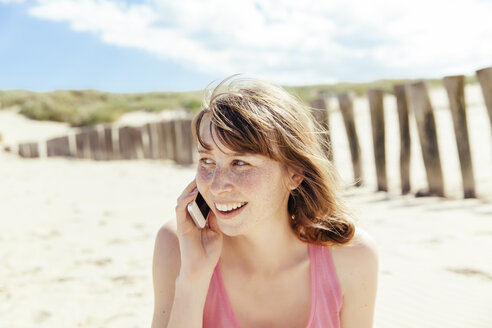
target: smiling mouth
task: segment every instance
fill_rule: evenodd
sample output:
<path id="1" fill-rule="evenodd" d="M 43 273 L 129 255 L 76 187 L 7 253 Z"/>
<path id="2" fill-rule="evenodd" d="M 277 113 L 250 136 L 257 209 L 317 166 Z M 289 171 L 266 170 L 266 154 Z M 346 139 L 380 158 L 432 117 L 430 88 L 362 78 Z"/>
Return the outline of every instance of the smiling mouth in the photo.
<path id="1" fill-rule="evenodd" d="M 215 207 L 218 212 L 225 215 L 231 214 L 236 212 L 240 210 L 248 204 L 246 201 L 239 206 L 235 208 L 231 209 L 224 210 L 224 207 L 222 210 L 217 207 L 217 204 Z"/>

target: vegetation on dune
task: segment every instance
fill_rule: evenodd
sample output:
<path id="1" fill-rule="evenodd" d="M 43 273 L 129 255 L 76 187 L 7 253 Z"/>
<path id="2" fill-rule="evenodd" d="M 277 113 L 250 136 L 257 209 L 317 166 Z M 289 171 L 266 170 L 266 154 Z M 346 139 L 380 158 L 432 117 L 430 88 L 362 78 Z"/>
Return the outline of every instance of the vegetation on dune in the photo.
<path id="1" fill-rule="evenodd" d="M 202 91 L 180 92 L 129 93 L 125 94 L 110 93 L 94 90 L 64 90 L 42 93 L 20 90 L 10 90 L 8 91 L 0 91 L 0 109 L 15 106 L 20 107 L 20 113 L 32 119 L 66 122 L 73 126 L 86 126 L 101 123 L 112 123 L 125 113 L 138 110 L 153 112 L 183 108 L 196 112 L 202 107 Z M 370 88 L 381 88 L 388 92 L 392 92 L 394 84 L 411 82 L 411 80 L 379 80 L 374 82 L 362 83 L 341 83 L 326 85 L 318 85 L 291 87 L 285 88 L 307 104 L 321 93 L 336 94 L 346 92 L 352 92 L 357 96 L 364 96 Z M 437 87 L 442 86 L 442 79 L 427 80 L 431 87 Z M 467 78 L 467 83 L 475 83 L 476 79 L 473 75 Z"/>
<path id="2" fill-rule="evenodd" d="M 41 93 L 19 90 L 0 91 L 0 109 L 19 105 L 21 114 L 33 119 L 66 122 L 74 126 L 85 126 L 100 123 L 106 123 L 116 121 L 122 114 L 132 111 L 140 110 L 152 112 L 158 112 L 168 109 L 186 108 L 196 112 L 201 106 L 201 92 L 161 92 L 126 94 L 120 94 L 110 93 L 93 90 L 67 90 Z"/>
<path id="3" fill-rule="evenodd" d="M 286 87 L 287 90 L 295 95 L 305 102 L 309 102 L 321 94 L 338 94 L 347 92 L 351 92 L 356 96 L 362 96 L 366 95 L 369 89 L 376 88 L 382 89 L 389 93 L 393 93 L 393 85 L 407 83 L 418 80 L 404 79 L 397 80 L 395 79 L 384 79 L 375 81 L 363 83 L 351 83 L 347 82 L 323 85 L 316 85 L 292 87 Z M 428 79 L 426 80 L 430 87 L 442 87 L 443 85 L 441 79 Z M 476 81 L 475 77 L 471 76 L 466 78 L 467 83 L 475 83 Z"/>

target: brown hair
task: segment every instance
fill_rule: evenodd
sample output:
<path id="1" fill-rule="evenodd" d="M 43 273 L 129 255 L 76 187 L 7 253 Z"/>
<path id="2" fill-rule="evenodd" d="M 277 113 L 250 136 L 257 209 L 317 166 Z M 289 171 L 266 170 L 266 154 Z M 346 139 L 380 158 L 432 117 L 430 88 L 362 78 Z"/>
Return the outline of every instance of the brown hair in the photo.
<path id="1" fill-rule="evenodd" d="M 261 154 L 279 162 L 303 174 L 303 180 L 297 188 L 291 191 L 288 202 L 288 211 L 292 218 L 291 225 L 299 239 L 306 242 L 323 245 L 335 245 L 348 243 L 354 235 L 355 227 L 339 194 L 340 190 L 336 170 L 328 159 L 324 150 L 325 140 L 324 133 L 312 117 L 310 110 L 280 87 L 257 80 L 233 77 L 223 81 L 211 91 L 205 102 L 205 108 L 194 117 L 192 130 L 195 138 L 205 149 L 210 149 L 201 139 L 199 132 L 201 122 L 205 114 L 211 115 L 210 129 L 214 128 L 218 140 L 233 151 Z"/>

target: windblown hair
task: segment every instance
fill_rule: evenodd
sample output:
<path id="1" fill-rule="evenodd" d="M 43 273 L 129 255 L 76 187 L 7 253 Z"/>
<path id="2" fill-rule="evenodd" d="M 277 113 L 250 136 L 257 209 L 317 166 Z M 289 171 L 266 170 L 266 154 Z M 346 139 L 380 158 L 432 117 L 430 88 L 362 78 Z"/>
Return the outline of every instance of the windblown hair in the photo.
<path id="1" fill-rule="evenodd" d="M 311 110 L 280 87 L 262 81 L 233 77 L 223 81 L 212 90 L 205 100 L 205 108 L 194 117 L 192 129 L 195 139 L 204 148 L 210 150 L 201 138 L 199 131 L 204 115 L 210 115 L 211 121 L 210 129 L 214 131 L 220 142 L 232 151 L 259 154 L 266 156 L 281 163 L 285 166 L 303 174 L 303 179 L 300 185 L 289 194 L 288 211 L 291 217 L 291 226 L 300 240 L 310 243 L 322 245 L 339 245 L 348 243 L 354 235 L 355 227 L 341 198 L 337 172 L 327 157 L 325 132 L 321 130 L 320 126 L 313 118 Z"/>

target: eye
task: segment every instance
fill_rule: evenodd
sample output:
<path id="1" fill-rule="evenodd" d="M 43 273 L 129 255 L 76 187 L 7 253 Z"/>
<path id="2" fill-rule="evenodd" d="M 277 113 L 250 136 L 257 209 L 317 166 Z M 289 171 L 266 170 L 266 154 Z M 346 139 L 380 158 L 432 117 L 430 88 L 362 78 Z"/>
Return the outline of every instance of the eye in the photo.
<path id="1" fill-rule="evenodd" d="M 240 167 L 250 165 L 244 161 L 240 160 L 234 160 L 233 163 L 234 166 L 238 166 Z"/>
<path id="2" fill-rule="evenodd" d="M 215 163 L 212 162 L 214 161 L 209 158 L 200 158 L 200 160 L 199 160 L 201 164 L 207 165 L 211 165 Z"/>

